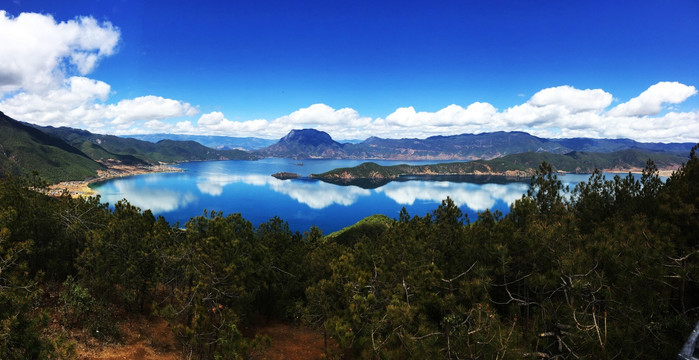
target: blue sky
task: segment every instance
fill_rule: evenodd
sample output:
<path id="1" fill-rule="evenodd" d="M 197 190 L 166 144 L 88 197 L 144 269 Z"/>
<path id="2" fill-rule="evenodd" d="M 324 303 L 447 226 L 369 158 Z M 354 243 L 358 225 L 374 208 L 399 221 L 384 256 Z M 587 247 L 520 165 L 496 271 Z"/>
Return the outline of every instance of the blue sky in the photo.
<path id="1" fill-rule="evenodd" d="M 699 40 L 699 1 L 486 1 L 386 2 L 278 1 L 14 1 L 2 6 L 4 27 L 0 29 L 0 82 L 0 110 L 16 118 L 45 125 L 67 125 L 106 133 L 170 132 L 278 138 L 291 128 L 313 127 L 328 131 L 334 138 L 409 137 L 503 130 L 524 130 L 540 136 L 629 137 L 644 141 L 699 141 Z M 56 51 L 34 50 L 26 39 L 47 39 L 43 32 L 66 34 L 41 49 L 56 45 Z M 53 26 L 28 26 L 22 12 L 52 20 Z M 31 55 L 55 59 L 49 65 L 21 66 Z M 54 83 L 40 85 L 27 74 L 50 74 Z"/>

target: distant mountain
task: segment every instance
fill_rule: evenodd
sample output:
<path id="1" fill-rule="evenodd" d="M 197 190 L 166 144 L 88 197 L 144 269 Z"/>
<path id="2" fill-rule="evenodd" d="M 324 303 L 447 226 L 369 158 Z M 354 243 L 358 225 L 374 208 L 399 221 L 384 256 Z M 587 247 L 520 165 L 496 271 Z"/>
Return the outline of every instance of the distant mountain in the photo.
<path id="1" fill-rule="evenodd" d="M 346 153 L 353 158 L 413 160 L 446 160 L 455 159 L 464 160 L 487 159 L 495 158 L 514 153 L 531 152 L 540 152 L 563 153 L 571 151 L 559 144 L 521 132 L 493 132 L 495 133 L 465 134 L 450 136 L 435 136 L 424 139 L 385 139 L 372 137 L 359 144 L 346 146 Z"/>
<path id="2" fill-rule="evenodd" d="M 544 161 L 552 165 L 553 170 L 574 173 L 591 173 L 596 169 L 607 171 L 623 171 L 638 170 L 644 168 L 648 159 L 652 159 L 660 169 L 674 169 L 687 161 L 687 157 L 668 153 L 651 152 L 636 150 L 623 150 L 610 153 L 571 152 L 566 154 L 540 153 L 532 152 L 508 155 L 500 158 L 488 160 L 478 160 L 467 162 L 455 162 L 416 166 L 406 165 L 382 166 L 372 162 L 367 162 L 351 168 L 339 168 L 320 174 L 312 174 L 310 177 L 337 184 L 355 185 L 368 188 L 375 187 L 400 178 L 420 176 L 433 177 L 477 175 L 491 175 L 517 177 L 528 177 L 534 174 L 539 165 Z"/>
<path id="3" fill-rule="evenodd" d="M 57 182 L 67 180 L 83 179 L 97 176 L 97 170 L 104 169 L 104 166 L 91 159 L 88 155 L 59 138 L 47 134 L 35 128 L 24 124 L 11 118 L 0 112 L 0 177 L 7 174 L 18 175 L 26 175 L 36 171 L 43 178 L 51 182 Z"/>
<path id="4" fill-rule="evenodd" d="M 263 148 L 271 145 L 277 142 L 276 140 L 258 138 L 254 137 L 239 137 L 217 136 L 190 135 L 172 134 L 148 134 L 146 135 L 125 135 L 120 137 L 127 138 L 131 138 L 156 143 L 162 140 L 194 141 L 211 148 L 222 150 L 231 150 L 236 149 L 249 151 Z"/>
<path id="5" fill-rule="evenodd" d="M 693 143 L 642 143 L 627 139 L 591 139 L 585 138 L 563 139 L 549 139 L 536 137 L 524 132 L 498 132 L 475 134 L 465 134 L 449 136 L 435 136 L 424 139 L 387 139 L 371 137 L 360 143 L 340 143 L 333 140 L 327 133 L 311 129 L 294 130 L 274 145 L 258 150 L 259 155 L 270 157 L 302 158 L 363 159 L 418 160 L 462 160 L 493 159 L 508 155 L 529 152 L 541 152 L 557 154 L 565 154 L 573 151 L 596 152 L 610 152 L 631 149 L 646 151 L 686 154 L 690 151 Z"/>
<path id="6" fill-rule="evenodd" d="M 575 151 L 596 152 L 611 152 L 629 149 L 634 149 L 657 152 L 667 152 L 684 154 L 690 151 L 694 143 L 643 143 L 628 139 L 603 139 L 581 138 L 569 138 L 567 139 L 551 139 L 550 141 Z"/>
<path id="7" fill-rule="evenodd" d="M 347 156 L 343 148 L 346 144 L 341 144 L 333 140 L 327 133 L 313 129 L 303 129 L 301 130 L 293 130 L 275 144 L 257 151 L 258 154 L 269 157 L 278 157 L 302 159 L 317 158 L 346 158 Z"/>
<path id="8" fill-rule="evenodd" d="M 206 147 L 194 141 L 161 140 L 156 143 L 130 138 L 122 138 L 117 136 L 96 134 L 83 130 L 65 127 L 56 128 L 35 126 L 35 127 L 48 134 L 61 138 L 73 146 L 83 150 L 95 160 L 106 161 L 114 160 L 129 164 L 145 164 L 172 163 L 184 161 L 193 161 L 239 159 L 255 159 L 258 157 L 243 150 L 219 150 Z"/>

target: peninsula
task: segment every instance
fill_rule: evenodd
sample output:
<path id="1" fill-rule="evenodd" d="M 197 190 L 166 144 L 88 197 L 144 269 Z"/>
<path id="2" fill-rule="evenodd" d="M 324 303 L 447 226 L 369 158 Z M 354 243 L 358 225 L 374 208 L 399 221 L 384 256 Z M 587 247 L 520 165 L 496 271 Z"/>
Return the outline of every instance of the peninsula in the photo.
<path id="1" fill-rule="evenodd" d="M 405 164 L 390 166 L 382 166 L 372 162 L 367 162 L 351 168 L 340 168 L 319 174 L 311 174 L 310 177 L 334 184 L 355 185 L 378 184 L 410 176 L 415 177 L 482 175 L 501 176 L 511 178 L 527 178 L 534 175 L 539 165 L 543 162 L 550 163 L 554 171 L 566 173 L 591 173 L 597 169 L 606 172 L 640 172 L 645 166 L 648 160 L 652 160 L 664 175 L 668 175 L 686 161 L 687 157 L 665 153 L 658 153 L 635 150 L 625 150 L 609 153 L 572 152 L 565 154 L 539 153 L 532 152 L 509 155 L 500 158 L 489 160 L 479 160 L 467 162 L 455 162 L 424 165 L 409 165 Z"/>

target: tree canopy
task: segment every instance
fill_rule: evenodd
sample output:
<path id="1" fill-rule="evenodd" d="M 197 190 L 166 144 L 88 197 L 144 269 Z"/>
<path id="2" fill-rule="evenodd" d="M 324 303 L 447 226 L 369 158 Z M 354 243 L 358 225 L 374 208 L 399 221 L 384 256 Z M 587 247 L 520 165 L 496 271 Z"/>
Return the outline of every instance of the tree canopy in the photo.
<path id="1" fill-rule="evenodd" d="M 302 234 L 290 231 L 287 222 L 276 217 L 256 227 L 240 214 L 205 213 L 180 226 L 122 201 L 110 206 L 97 199 L 48 198 L 35 190 L 43 184 L 32 178 L 6 178 L 0 181 L 0 359 L 73 358 L 71 344 L 46 331 L 53 294 L 58 296 L 61 323 L 66 327 L 87 329 L 102 339 L 120 340 L 113 311 L 160 316 L 168 321 L 184 352 L 195 358 L 247 358 L 267 341 L 243 333 L 242 328 L 258 317 L 273 318 L 314 327 L 339 344 L 339 352 L 328 351 L 328 357 L 373 358 L 499 358 L 673 358 L 699 318 L 699 163 L 695 147 L 686 163 L 663 183 L 650 161 L 641 177 L 619 175 L 607 180 L 599 171 L 573 189 L 564 188 L 549 164 L 543 163 L 532 180 L 529 192 L 513 203 L 508 214 L 485 212 L 470 220 L 448 197 L 431 213 L 414 217 L 403 210 L 397 220 L 375 219 L 327 238 L 315 227 Z"/>

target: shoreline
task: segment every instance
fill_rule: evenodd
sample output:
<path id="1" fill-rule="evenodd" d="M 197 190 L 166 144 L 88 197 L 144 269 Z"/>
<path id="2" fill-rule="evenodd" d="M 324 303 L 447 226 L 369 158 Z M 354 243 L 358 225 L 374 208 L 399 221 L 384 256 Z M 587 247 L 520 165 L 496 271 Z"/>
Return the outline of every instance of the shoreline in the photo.
<path id="1" fill-rule="evenodd" d="M 183 169 L 170 165 L 137 166 L 119 165 L 111 165 L 105 170 L 97 170 L 98 176 L 95 178 L 84 180 L 66 181 L 55 184 L 49 185 L 47 192 L 47 196 L 58 197 L 62 196 L 67 191 L 71 197 L 89 197 L 95 195 L 96 191 L 92 189 L 89 185 L 100 182 L 117 178 L 156 173 L 169 173 L 184 172 Z"/>
<path id="2" fill-rule="evenodd" d="M 166 164 L 147 166 L 136 166 L 109 164 L 105 170 L 97 170 L 98 176 L 94 178 L 83 180 L 66 181 L 55 184 L 49 185 L 46 194 L 53 197 L 61 197 L 66 190 L 71 197 L 89 197 L 98 193 L 89 186 L 92 184 L 117 178 L 139 175 L 158 173 L 171 173 L 184 172 L 183 169 L 176 167 L 177 164 Z M 630 172 L 636 174 L 641 174 L 644 168 L 636 167 L 624 169 L 604 169 L 603 172 L 617 174 L 627 174 Z M 666 168 L 658 169 L 658 175 L 664 177 L 670 177 L 678 168 Z M 475 172 L 467 175 L 503 176 L 514 175 L 505 173 L 487 173 Z M 570 172 L 561 171 L 560 174 L 567 174 Z M 429 174 L 432 175 L 445 175 L 443 174 Z M 524 178 L 528 178 L 530 176 L 519 177 Z M 317 178 L 319 181 L 324 179 Z"/>

